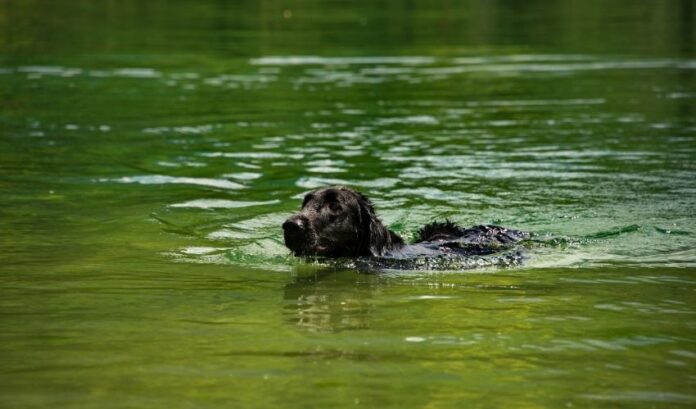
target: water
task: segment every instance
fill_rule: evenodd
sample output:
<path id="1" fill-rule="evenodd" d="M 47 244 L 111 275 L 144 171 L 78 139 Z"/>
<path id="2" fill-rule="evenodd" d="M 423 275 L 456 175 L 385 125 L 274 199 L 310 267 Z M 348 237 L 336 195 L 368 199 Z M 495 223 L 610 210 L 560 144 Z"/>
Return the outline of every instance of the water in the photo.
<path id="1" fill-rule="evenodd" d="M 696 165 L 696 64 L 693 1 L 601 2 L 336 2 L 146 2 L 0 2 L 0 241 L 0 403 L 7 408 L 210 407 L 692 407 L 696 402 Z M 408 240 L 426 222 L 447 217 L 464 225 L 495 223 L 534 233 L 524 265 L 512 268 L 486 268 L 465 272 L 393 271 L 371 274 L 304 263 L 289 256 L 281 241 L 280 223 L 299 207 L 304 191 L 328 184 L 347 184 L 371 196 L 384 222 Z"/>

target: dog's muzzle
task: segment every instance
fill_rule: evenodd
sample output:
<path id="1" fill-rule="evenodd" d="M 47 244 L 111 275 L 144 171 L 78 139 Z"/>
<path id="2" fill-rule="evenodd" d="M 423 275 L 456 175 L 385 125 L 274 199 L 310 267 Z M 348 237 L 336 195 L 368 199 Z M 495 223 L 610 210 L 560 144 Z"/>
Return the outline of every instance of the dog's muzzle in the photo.
<path id="1" fill-rule="evenodd" d="M 299 255 L 310 239 L 308 232 L 308 220 L 300 216 L 293 216 L 285 221 L 282 226 L 284 233 L 284 238 L 286 246 L 295 253 Z"/>

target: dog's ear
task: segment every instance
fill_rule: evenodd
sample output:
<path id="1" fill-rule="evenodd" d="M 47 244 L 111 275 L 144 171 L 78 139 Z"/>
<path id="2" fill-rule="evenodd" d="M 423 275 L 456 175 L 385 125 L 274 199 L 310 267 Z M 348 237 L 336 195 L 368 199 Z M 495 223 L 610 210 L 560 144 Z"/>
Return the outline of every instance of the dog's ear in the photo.
<path id="1" fill-rule="evenodd" d="M 380 256 L 391 246 L 391 234 L 376 216 L 373 206 L 369 199 L 363 194 L 356 192 L 358 197 L 358 203 L 360 211 L 360 229 L 359 233 L 360 237 L 359 252 L 358 256 Z"/>

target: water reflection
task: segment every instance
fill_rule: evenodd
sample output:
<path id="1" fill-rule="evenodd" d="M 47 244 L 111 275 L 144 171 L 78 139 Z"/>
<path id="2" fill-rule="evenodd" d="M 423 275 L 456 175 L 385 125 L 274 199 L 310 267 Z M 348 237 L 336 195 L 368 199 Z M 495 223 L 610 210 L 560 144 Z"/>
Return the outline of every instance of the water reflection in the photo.
<path id="1" fill-rule="evenodd" d="M 347 330 L 366 329 L 371 328 L 371 318 L 372 312 L 375 307 L 373 298 L 381 292 L 374 284 L 376 277 L 359 275 L 354 271 L 337 271 L 329 269 L 324 269 L 309 273 L 304 273 L 293 280 L 284 287 L 284 297 L 285 301 L 284 314 L 287 321 L 307 331 L 320 333 L 325 332 L 339 332 Z"/>

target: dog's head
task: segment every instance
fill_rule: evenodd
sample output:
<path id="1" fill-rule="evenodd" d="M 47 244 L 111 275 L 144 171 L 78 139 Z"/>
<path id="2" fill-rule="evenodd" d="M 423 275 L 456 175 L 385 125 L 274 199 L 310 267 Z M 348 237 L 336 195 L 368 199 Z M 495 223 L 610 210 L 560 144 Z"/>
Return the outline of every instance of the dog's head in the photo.
<path id="1" fill-rule="evenodd" d="M 329 187 L 316 190 L 305 196 L 300 212 L 286 220 L 283 225 L 285 244 L 297 256 L 352 257 L 380 255 L 400 238 L 385 228 L 375 214 L 374 209 L 369 199 L 362 194 L 346 187 Z"/>

